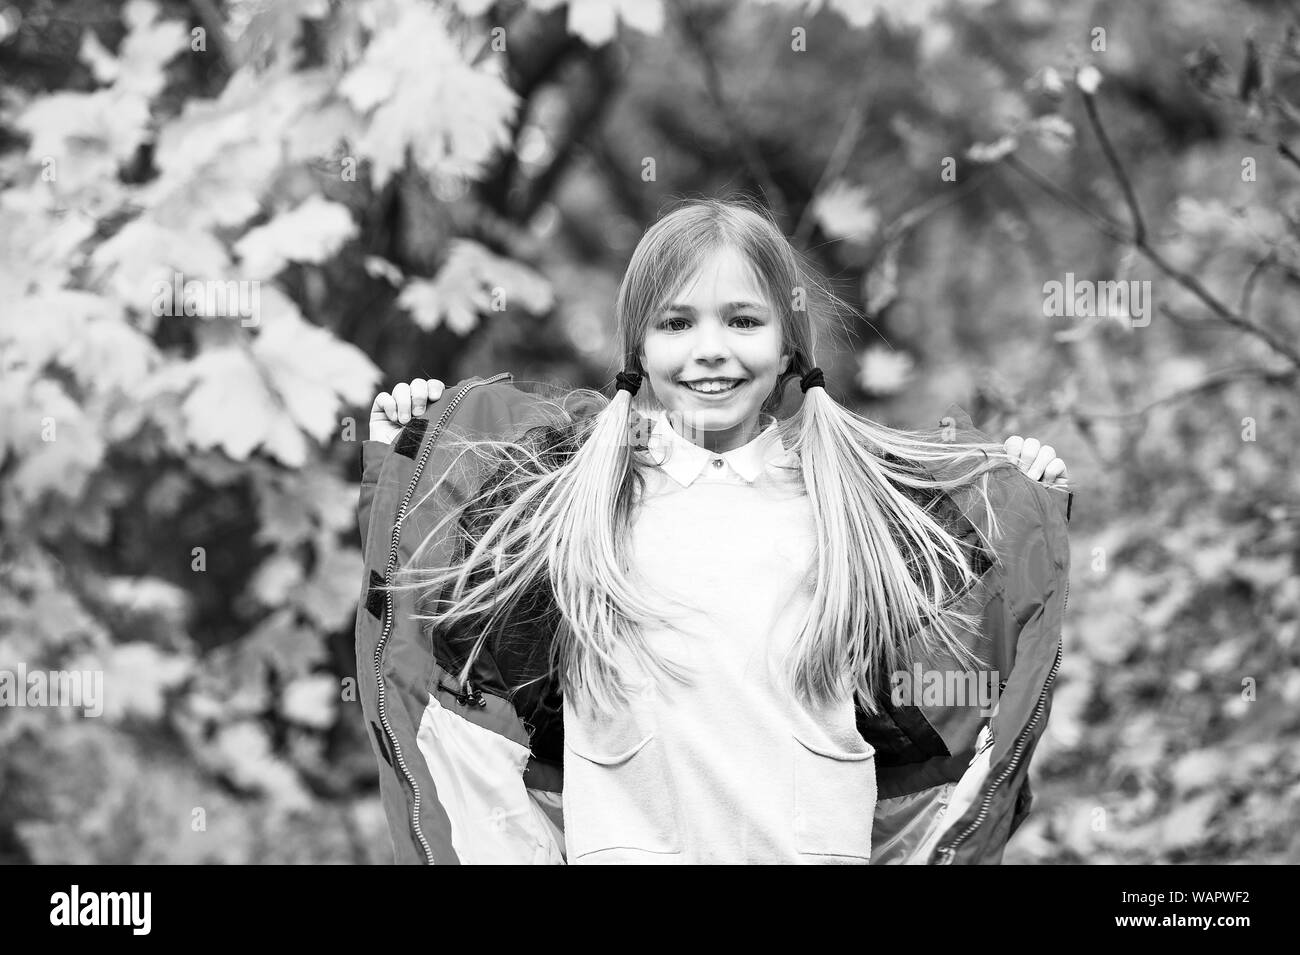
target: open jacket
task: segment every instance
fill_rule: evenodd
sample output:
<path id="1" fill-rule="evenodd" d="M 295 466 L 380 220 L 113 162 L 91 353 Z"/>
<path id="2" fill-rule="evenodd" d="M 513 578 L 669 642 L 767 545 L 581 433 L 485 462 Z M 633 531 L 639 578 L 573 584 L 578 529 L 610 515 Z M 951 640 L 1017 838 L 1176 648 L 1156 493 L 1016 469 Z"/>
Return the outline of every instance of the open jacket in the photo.
<path id="1" fill-rule="evenodd" d="M 415 591 L 379 591 L 455 503 L 478 491 L 482 478 L 453 461 L 445 440 L 448 435 L 499 436 L 530 420 L 537 397 L 515 387 L 510 373 L 459 381 L 406 425 L 392 443 L 364 441 L 358 516 L 366 569 L 355 628 L 359 695 L 380 769 L 380 791 L 398 863 L 564 863 L 561 700 L 554 682 L 513 694 L 528 661 L 506 654 L 483 653 L 466 685 L 454 683 L 464 656 L 459 642 L 411 617 L 421 607 Z M 993 542 L 1002 559 L 979 564 L 979 583 L 961 597 L 960 608 L 981 620 L 974 649 L 1001 678 L 992 717 L 975 699 L 965 706 L 941 705 L 924 694 L 896 706 L 887 692 L 881 695 L 882 712 L 872 717 L 858 708 L 858 731 L 876 749 L 878 792 L 873 825 L 872 864 L 999 864 L 1008 839 L 1030 810 L 1029 763 L 1049 714 L 1052 687 L 1061 659 L 1061 630 L 1068 592 L 1069 556 L 1066 528 L 1072 496 L 1009 468 L 991 472 L 988 491 L 1002 535 Z M 975 526 L 985 526 L 982 499 L 972 491 L 957 501 L 942 494 L 951 530 L 980 551 Z M 956 440 L 988 440 L 954 404 L 940 423 L 951 427 Z M 453 533 L 440 533 L 431 559 L 452 562 Z M 543 647 L 549 634 L 538 633 L 532 642 Z M 444 474 L 444 484 L 430 497 L 428 492 Z"/>

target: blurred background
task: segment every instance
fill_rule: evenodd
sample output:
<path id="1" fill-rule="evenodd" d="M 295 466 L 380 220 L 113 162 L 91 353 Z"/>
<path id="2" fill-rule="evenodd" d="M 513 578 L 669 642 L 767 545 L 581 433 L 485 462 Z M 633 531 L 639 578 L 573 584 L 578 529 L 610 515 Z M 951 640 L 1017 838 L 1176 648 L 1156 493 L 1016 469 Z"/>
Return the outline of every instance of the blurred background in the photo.
<path id="1" fill-rule="evenodd" d="M 758 196 L 859 312 L 820 359 L 837 398 L 892 426 L 932 426 L 954 400 L 991 436 L 1036 435 L 1067 461 L 1074 485 L 1071 594 L 1054 706 L 1033 766 L 1034 812 L 1008 845 L 1008 863 L 1300 862 L 1300 495 L 1296 387 L 1300 363 L 1300 20 L 1292 2 L 1076 2 L 1040 0 L 188 0 L 33 0 L 0 7 L 0 670 L 102 673 L 101 712 L 0 695 L 0 862 L 391 862 L 373 754 L 356 699 L 352 632 L 362 568 L 354 509 L 370 399 L 400 380 L 495 375 L 602 388 L 613 382 L 612 307 L 616 285 L 643 230 L 681 197 Z"/>

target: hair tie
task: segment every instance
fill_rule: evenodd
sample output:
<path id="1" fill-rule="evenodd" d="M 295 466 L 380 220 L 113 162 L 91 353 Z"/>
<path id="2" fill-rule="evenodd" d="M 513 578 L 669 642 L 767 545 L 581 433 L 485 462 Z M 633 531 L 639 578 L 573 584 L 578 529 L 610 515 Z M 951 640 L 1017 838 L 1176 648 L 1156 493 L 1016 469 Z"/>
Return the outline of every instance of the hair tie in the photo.
<path id="1" fill-rule="evenodd" d="M 801 390 L 806 393 L 812 387 L 824 387 L 824 374 L 820 368 L 814 367 L 803 375 L 800 380 Z"/>
<path id="2" fill-rule="evenodd" d="M 642 381 L 642 376 L 638 373 L 627 371 L 620 371 L 616 376 L 616 390 L 627 390 L 632 396 L 638 392 Z"/>

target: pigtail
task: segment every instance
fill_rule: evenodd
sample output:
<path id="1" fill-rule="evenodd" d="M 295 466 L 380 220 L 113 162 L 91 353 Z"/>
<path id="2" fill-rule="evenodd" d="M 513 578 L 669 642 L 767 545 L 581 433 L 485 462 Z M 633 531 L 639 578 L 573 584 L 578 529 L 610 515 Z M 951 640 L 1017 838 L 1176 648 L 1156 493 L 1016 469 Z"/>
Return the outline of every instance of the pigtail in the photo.
<path id="1" fill-rule="evenodd" d="M 396 575 L 392 590 L 418 589 L 422 595 L 416 617 L 445 635 L 471 633 L 457 678 L 463 685 L 481 653 L 500 651 L 535 654 L 536 647 L 502 646 L 503 639 L 536 640 L 537 632 L 551 633 L 546 670 L 529 681 L 562 672 L 566 697 L 610 713 L 625 705 L 646 679 L 686 679 L 681 667 L 658 661 L 648 648 L 641 628 L 669 622 L 662 599 L 648 599 L 630 579 L 628 535 L 632 511 L 644 478 L 633 467 L 639 417 L 630 402 L 640 377 L 622 372 L 613 400 L 586 388 L 568 393 L 591 401 L 596 410 L 579 415 L 553 401 L 541 402 L 536 413 L 545 419 L 514 438 L 447 438 L 455 460 L 416 506 L 422 508 L 439 493 L 453 501 L 459 496 L 447 490 L 454 476 L 477 490 L 450 506 Z M 454 544 L 450 562 L 440 562 L 434 546 L 450 534 Z"/>
<path id="2" fill-rule="evenodd" d="M 566 694 L 608 712 L 626 705 L 631 687 L 626 677 L 634 670 L 651 679 L 664 675 L 681 681 L 686 672 L 668 662 L 653 660 L 640 629 L 646 622 L 665 623 L 659 607 L 647 601 L 640 588 L 629 581 L 629 530 L 634 503 L 632 454 L 638 419 L 631 400 L 640 386 L 641 375 L 620 371 L 614 398 L 593 420 L 591 431 L 568 467 L 568 477 L 556 491 L 548 509 L 545 553 L 551 586 L 565 622 L 558 637 L 565 666 Z"/>
<path id="3" fill-rule="evenodd" d="M 804 484 L 812 505 L 818 540 L 815 591 L 805 623 L 787 655 L 786 672 L 791 674 L 792 689 L 807 701 L 827 701 L 855 688 L 863 708 L 873 714 L 879 711 L 877 696 L 891 674 L 908 668 L 916 659 L 950 659 L 969 668 L 985 665 L 955 631 L 977 628 L 978 619 L 954 606 L 978 580 L 970 554 L 935 510 L 945 491 L 978 483 L 987 503 L 987 475 L 997 467 L 1011 467 L 1001 446 L 990 442 L 957 443 L 881 425 L 858 415 L 836 402 L 824 388 L 819 369 L 804 374 L 805 395 L 801 409 L 783 426 L 784 441 L 800 454 Z M 997 525 L 981 542 L 991 548 Z M 949 476 L 935 478 L 932 468 Z"/>

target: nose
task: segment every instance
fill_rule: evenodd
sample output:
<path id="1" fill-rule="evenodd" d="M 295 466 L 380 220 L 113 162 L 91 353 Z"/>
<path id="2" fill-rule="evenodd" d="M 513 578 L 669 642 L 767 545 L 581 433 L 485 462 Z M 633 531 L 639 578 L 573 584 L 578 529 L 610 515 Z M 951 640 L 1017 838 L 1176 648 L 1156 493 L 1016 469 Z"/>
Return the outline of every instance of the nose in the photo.
<path id="1" fill-rule="evenodd" d="M 725 333 L 718 322 L 702 321 L 696 326 L 692 344 L 692 359 L 702 364 L 714 364 L 726 360 L 729 354 Z"/>

